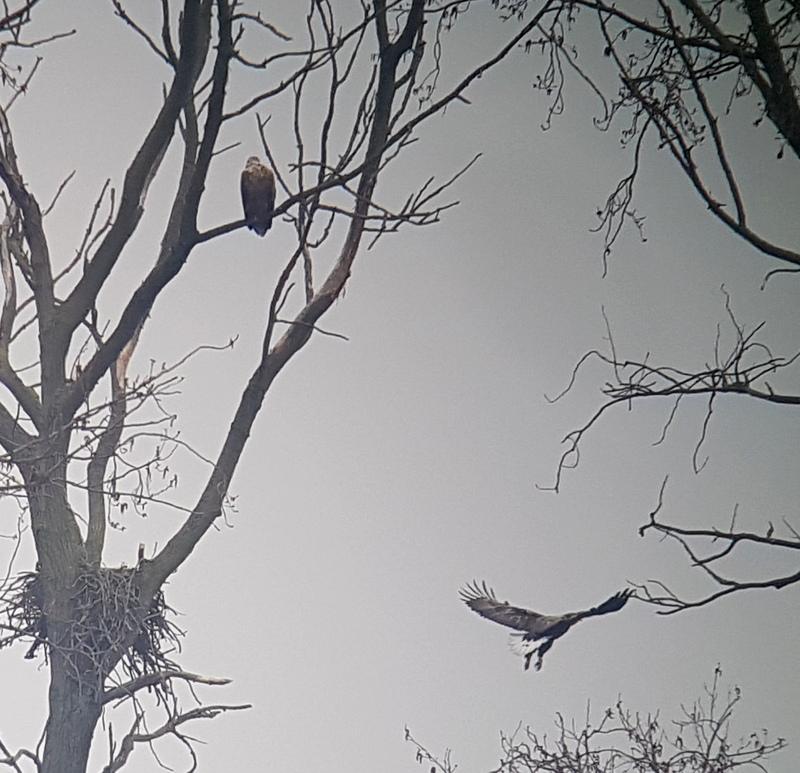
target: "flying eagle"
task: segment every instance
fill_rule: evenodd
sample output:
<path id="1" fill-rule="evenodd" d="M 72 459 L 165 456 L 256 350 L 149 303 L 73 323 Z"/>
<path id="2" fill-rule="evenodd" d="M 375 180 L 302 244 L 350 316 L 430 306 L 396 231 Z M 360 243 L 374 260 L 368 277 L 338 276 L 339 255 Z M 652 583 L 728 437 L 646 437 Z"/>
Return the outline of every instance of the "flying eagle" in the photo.
<path id="1" fill-rule="evenodd" d="M 460 589 L 460 597 L 473 611 L 486 618 L 521 632 L 511 634 L 512 648 L 525 658 L 524 670 L 528 670 L 533 654 L 538 655 L 534 667 L 537 671 L 541 669 L 543 656 L 552 646 L 554 641 L 565 634 L 571 627 L 584 618 L 615 612 L 623 608 L 633 592 L 630 588 L 617 593 L 598 606 L 582 611 L 553 616 L 545 615 L 498 600 L 493 591 L 484 581 L 480 586 L 476 580 Z M 539 641 L 543 642 L 536 646 Z"/>
<path id="2" fill-rule="evenodd" d="M 275 197 L 275 186 L 274 175 L 270 168 L 263 164 L 258 157 L 254 156 L 247 159 L 245 168 L 241 175 L 241 192 L 244 214 L 248 228 L 254 231 L 260 236 L 264 236 L 271 226 Z"/>

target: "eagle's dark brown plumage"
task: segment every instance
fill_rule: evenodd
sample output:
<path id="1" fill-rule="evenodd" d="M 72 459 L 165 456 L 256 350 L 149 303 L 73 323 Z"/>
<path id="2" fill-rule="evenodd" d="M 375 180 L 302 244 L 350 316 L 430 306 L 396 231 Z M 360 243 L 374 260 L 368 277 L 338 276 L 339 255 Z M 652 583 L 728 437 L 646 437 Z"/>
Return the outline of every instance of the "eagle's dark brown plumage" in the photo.
<path id="1" fill-rule="evenodd" d="M 271 226 L 275 199 L 275 185 L 274 176 L 270 168 L 263 164 L 258 157 L 253 156 L 248 159 L 244 170 L 241 175 L 241 193 L 245 219 L 248 227 L 260 236 L 264 236 Z"/>
<path id="2" fill-rule="evenodd" d="M 571 627 L 584 618 L 610 613 L 620 610 L 627 602 L 634 591 L 627 589 L 617 593 L 598 606 L 582 611 L 553 616 L 545 615 L 498 600 L 493 590 L 485 584 L 474 581 L 460 590 L 460 597 L 473 611 L 490 620 L 514 629 L 519 632 L 511 635 L 513 648 L 525 658 L 524 669 L 528 670 L 533 654 L 538 655 L 534 667 L 538 671 L 541 667 L 544 654 L 552 647 L 554 640 L 564 635 Z M 534 645 L 540 640 L 544 640 L 539 646 Z"/>

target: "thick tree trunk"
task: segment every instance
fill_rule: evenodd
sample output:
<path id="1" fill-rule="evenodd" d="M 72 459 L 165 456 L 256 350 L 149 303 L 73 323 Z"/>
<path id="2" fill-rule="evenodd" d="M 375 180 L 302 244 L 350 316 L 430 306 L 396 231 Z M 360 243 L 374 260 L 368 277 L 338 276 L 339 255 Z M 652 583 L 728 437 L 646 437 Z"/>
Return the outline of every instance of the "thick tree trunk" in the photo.
<path id="1" fill-rule="evenodd" d="M 49 711 L 40 773 L 85 773 L 94 730 L 101 713 L 103 678 L 108 669 L 108 653 L 87 651 L 85 643 L 76 639 L 76 609 L 77 580 L 85 560 L 85 552 L 74 515 L 69 505 L 64 484 L 52 481 L 66 479 L 63 450 L 68 442 L 64 437 L 58 437 L 46 444 L 31 447 L 34 465 L 25 468 L 34 537 L 39 558 L 38 571 L 41 582 L 43 623 L 46 634 L 50 667 Z"/>
<path id="2" fill-rule="evenodd" d="M 75 678 L 67 661 L 53 651 L 51 657 L 51 681 L 49 693 L 49 715 L 40 773 L 86 773 L 91 742 L 96 725 L 101 713 L 101 707 L 97 691 L 88 685 L 83 687 Z"/>

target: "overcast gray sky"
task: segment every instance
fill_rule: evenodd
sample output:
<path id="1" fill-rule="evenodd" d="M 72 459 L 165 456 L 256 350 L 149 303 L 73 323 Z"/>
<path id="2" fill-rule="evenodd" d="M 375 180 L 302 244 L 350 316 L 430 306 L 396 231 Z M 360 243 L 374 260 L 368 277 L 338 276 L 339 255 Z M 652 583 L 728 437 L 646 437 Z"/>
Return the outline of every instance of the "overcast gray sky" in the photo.
<path id="1" fill-rule="evenodd" d="M 777 353 L 791 354 L 800 337 L 798 279 L 780 276 L 759 290 L 764 273 L 774 266 L 712 220 L 665 154 L 650 154 L 638 184 L 638 208 L 647 216 L 645 245 L 630 232 L 621 239 L 602 278 L 602 241 L 590 231 L 596 210 L 627 165 L 616 138 L 591 129 L 595 106 L 577 85 L 568 91 L 565 115 L 544 133 L 545 101 L 531 86 L 534 61 L 519 54 L 486 76 L 420 134 L 420 139 L 381 181 L 378 193 L 397 203 L 431 174 L 446 178 L 480 151 L 482 158 L 451 192 L 461 202 L 439 225 L 388 237 L 359 257 L 345 295 L 322 324 L 350 341 L 317 336 L 280 376 L 269 395 L 233 484 L 237 507 L 228 527 L 209 534 L 166 590 L 186 635 L 181 662 L 188 670 L 233 678 L 231 687 L 201 691 L 207 702 L 253 702 L 253 708 L 191 729 L 209 743 L 199 748 L 200 770 L 402 771 L 415 769 L 413 749 L 402 740 L 405 725 L 434 752 L 449 747 L 462 770 L 488 770 L 500 759 L 499 734 L 523 723 L 549 732 L 556 712 L 583 718 L 588 700 L 598 712 L 621 696 L 630 708 L 676 718 L 722 664 L 725 682 L 740 685 L 745 696 L 734 725 L 743 733 L 766 727 L 792 744 L 769 769 L 793 772 L 800 747 L 799 589 L 738 595 L 710 607 L 666 618 L 635 602 L 618 615 L 584 623 L 555 645 L 539 673 L 527 672 L 507 648 L 505 630 L 471 614 L 457 598 L 460 584 L 483 578 L 504 598 L 548 613 L 596 604 L 629 582 L 658 578 L 693 597 L 708 587 L 690 571 L 677 545 L 637 536 L 669 472 L 665 515 L 678 522 L 725 525 L 738 502 L 740 523 L 757 529 L 799 516 L 798 413 L 733 397 L 718 402 L 704 449 L 710 460 L 699 476 L 691 471 L 704 405 L 685 403 L 665 443 L 653 447 L 670 407 L 656 402 L 611 412 L 587 438 L 579 468 L 565 475 L 560 495 L 536 489 L 551 484 L 564 437 L 599 406 L 603 370 L 589 367 L 570 396 L 552 406 L 543 397 L 562 389 L 582 352 L 603 345 L 605 308 L 622 355 L 696 366 L 712 359 L 717 322 L 725 324 L 723 282 L 740 320 L 750 326 L 767 319 L 764 337 Z M 78 173 L 46 224 L 51 243 L 64 261 L 72 255 L 104 178 L 118 184 L 161 98 L 164 69 L 103 2 L 43 3 L 37 18 L 41 30 L 76 27 L 78 35 L 47 47 L 39 73 L 12 115 L 21 168 L 43 202 L 72 169 Z M 293 245 L 291 227 L 279 221 L 263 242 L 242 229 L 200 248 L 155 307 L 132 365 L 134 372 L 178 358 L 199 343 L 221 344 L 239 335 L 234 351 L 199 356 L 187 366 L 178 409 L 184 438 L 208 456 L 214 456 L 258 350 L 271 288 Z M 744 110 L 734 152 L 754 208 L 753 221 L 787 244 L 800 244 L 797 160 L 776 161 L 772 131 L 752 128 Z M 0 737 L 11 748 L 35 745 L 45 717 L 46 670 L 16 648 L 0 653 Z M 152 193 L 142 234 L 126 252 L 120 274 L 100 309 L 109 318 L 154 259 L 180 157 L 172 151 Z M 247 156 L 260 152 L 254 119 L 229 126 L 222 142 L 242 142 L 216 163 L 200 217 L 207 228 L 239 217 L 238 175 Z M 509 31 L 479 2 L 446 43 L 443 79 L 452 81 L 469 63 L 498 48 Z M 108 563 L 132 562 L 140 539 L 152 550 L 179 523 L 180 512 L 154 506 L 146 520 L 132 516 L 109 538 Z M 291 160 L 291 123 L 276 108 L 267 133 L 282 163 Z M 204 470 L 192 458 L 175 458 L 183 486 L 174 499 L 192 503 Z M 292 1 L 262 6 L 286 30 L 299 31 L 303 16 Z M 158 769 L 144 747 L 126 767 L 136 773 Z M 185 751 L 167 742 L 163 762 L 186 769 Z M 232 83 L 235 98 L 259 86 L 250 73 Z M 93 759 L 98 771 L 106 761 L 105 743 L 98 738 Z M 756 555 L 742 564 L 742 573 L 762 570 Z M 153 24 L 158 3 L 148 3 L 141 16 Z M 15 568 L 32 566 L 29 544 Z"/>

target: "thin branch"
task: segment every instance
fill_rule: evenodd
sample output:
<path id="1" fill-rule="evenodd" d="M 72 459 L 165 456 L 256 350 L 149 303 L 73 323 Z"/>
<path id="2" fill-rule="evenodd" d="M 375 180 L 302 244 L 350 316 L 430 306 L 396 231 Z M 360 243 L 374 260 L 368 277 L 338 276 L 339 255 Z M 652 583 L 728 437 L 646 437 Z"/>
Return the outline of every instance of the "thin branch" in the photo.
<path id="1" fill-rule="evenodd" d="M 153 53 L 160 59 L 169 65 L 173 67 L 173 62 L 168 54 L 160 48 L 151 35 L 132 19 L 119 0 L 111 0 L 116 14 L 121 19 L 142 38 Z"/>
<path id="2" fill-rule="evenodd" d="M 729 529 L 682 527 L 659 520 L 659 515 L 664 505 L 664 497 L 668 476 L 662 481 L 656 506 L 649 515 L 648 522 L 639 528 L 639 535 L 644 536 L 652 530 L 679 543 L 693 566 L 700 569 L 715 585 L 720 586 L 717 590 L 695 600 L 688 600 L 681 598 L 660 581 L 652 580 L 645 584 L 637 584 L 642 599 L 661 608 L 657 614 L 670 615 L 687 609 L 705 606 L 725 596 L 748 590 L 772 588 L 779 589 L 800 583 L 800 571 L 768 577 L 761 580 L 744 580 L 728 576 L 715 568 L 716 563 L 730 556 L 738 546 L 753 545 L 771 550 L 800 551 L 800 536 L 791 526 L 786 524 L 793 536 L 789 539 L 774 536 L 774 528 L 771 523 L 765 534 L 734 530 L 735 512 Z M 721 546 L 704 556 L 700 555 L 694 544 Z"/>
<path id="3" fill-rule="evenodd" d="M 47 216 L 54 208 L 59 198 L 63 191 L 75 175 L 77 170 L 73 170 L 62 182 L 59 186 L 50 203 L 42 212 L 42 217 Z"/>
<path id="4" fill-rule="evenodd" d="M 61 340 L 58 345 L 65 351 L 69 337 L 88 311 L 142 217 L 144 203 L 149 187 L 159 168 L 171 140 L 178 117 L 190 99 L 209 47 L 210 37 L 211 0 L 185 0 L 180 31 L 181 50 L 174 77 L 162 106 L 140 148 L 127 170 L 117 213 L 114 220 L 83 275 L 59 309 L 56 329 Z M 118 336 L 116 348 L 97 370 L 92 369 L 92 384 L 96 382 L 121 350 L 140 322 L 137 317 L 124 336 Z M 86 394 L 88 383 L 77 388 Z"/>
<path id="5" fill-rule="evenodd" d="M 21 748 L 12 755 L 9 749 L 0 740 L 0 753 L 6 756 L 0 758 L 0 764 L 7 765 L 12 768 L 18 773 L 22 773 L 22 769 L 20 768 L 18 763 L 23 757 L 29 760 L 33 763 L 37 770 L 41 770 L 41 762 L 38 756 L 33 752 L 25 748 Z"/>
<path id="6" fill-rule="evenodd" d="M 102 703 L 106 704 L 113 701 L 125 699 L 131 697 L 140 690 L 175 679 L 198 684 L 217 686 L 228 685 L 232 680 L 225 678 L 209 677 L 181 670 L 161 671 L 144 674 L 123 684 L 105 690 L 102 697 Z"/>
<path id="7" fill-rule="evenodd" d="M 606 320 L 609 353 L 593 350 L 585 353 L 575 365 L 565 388 L 547 401 L 554 402 L 562 399 L 575 388 L 579 373 L 591 361 L 599 361 L 611 369 L 612 378 L 606 381 L 601 390 L 606 400 L 584 424 L 566 434 L 562 441 L 567 446 L 559 461 L 553 490 L 558 491 L 561 483 L 562 473 L 577 466 L 580 458 L 580 446 L 585 436 L 611 408 L 620 404 L 630 406 L 637 400 L 670 398 L 671 408 L 656 444 L 663 442 L 679 407 L 687 397 L 706 397 L 707 405 L 698 440 L 693 453 L 693 465 L 696 473 L 706 464 L 699 459 L 699 453 L 706 437 L 717 398 L 723 395 L 739 395 L 772 404 L 800 406 L 800 394 L 775 391 L 767 379 L 783 372 L 790 372 L 800 361 L 800 350 L 789 357 L 774 356 L 756 337 L 763 327 L 763 323 L 748 331 L 736 320 L 726 293 L 726 308 L 735 340 L 728 354 L 722 359 L 716 351 L 714 364 L 695 371 L 685 370 L 674 366 L 653 364 L 648 356 L 638 359 L 623 359 L 617 354 L 610 326 Z"/>
<path id="8" fill-rule="evenodd" d="M 181 737 L 177 729 L 187 722 L 197 719 L 212 719 L 227 711 L 238 711 L 252 708 L 252 704 L 243 704 L 239 705 L 217 705 L 203 706 L 171 716 L 162 726 L 151 732 L 142 733 L 130 732 L 122 740 L 119 750 L 108 765 L 103 768 L 103 773 L 114 773 L 124 766 L 136 743 L 149 743 L 166 735 L 175 735 Z M 138 726 L 138 721 L 134 726 L 134 731 Z"/>

